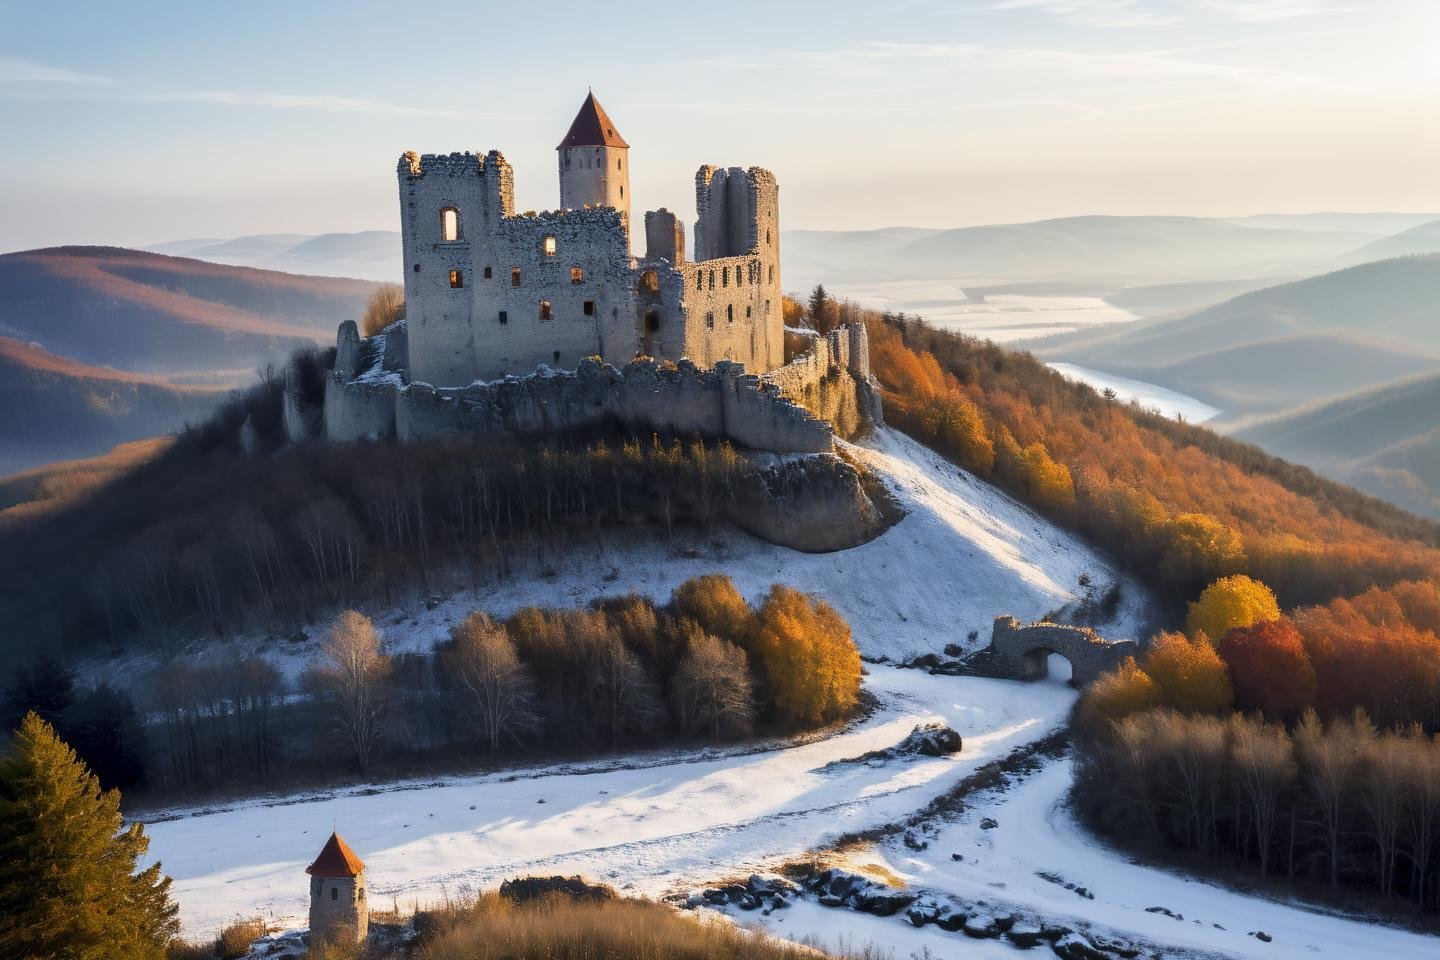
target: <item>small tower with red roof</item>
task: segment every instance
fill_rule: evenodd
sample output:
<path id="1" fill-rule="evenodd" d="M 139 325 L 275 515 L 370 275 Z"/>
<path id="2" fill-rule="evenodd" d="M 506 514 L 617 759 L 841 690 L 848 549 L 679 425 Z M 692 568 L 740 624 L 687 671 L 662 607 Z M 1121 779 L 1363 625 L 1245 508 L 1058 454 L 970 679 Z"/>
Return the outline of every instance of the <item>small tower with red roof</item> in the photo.
<path id="1" fill-rule="evenodd" d="M 563 209 L 580 209 L 586 207 L 610 207 L 619 212 L 628 232 L 630 206 L 628 144 L 616 129 L 614 124 L 591 91 L 587 95 L 564 138 L 557 147 L 559 163 L 560 204 Z"/>
<path id="2" fill-rule="evenodd" d="M 332 833 L 321 852 L 306 871 L 311 877 L 310 888 L 311 896 L 309 924 L 311 942 L 359 943 L 364 941 L 368 928 L 368 913 L 363 862 L 336 832 Z"/>

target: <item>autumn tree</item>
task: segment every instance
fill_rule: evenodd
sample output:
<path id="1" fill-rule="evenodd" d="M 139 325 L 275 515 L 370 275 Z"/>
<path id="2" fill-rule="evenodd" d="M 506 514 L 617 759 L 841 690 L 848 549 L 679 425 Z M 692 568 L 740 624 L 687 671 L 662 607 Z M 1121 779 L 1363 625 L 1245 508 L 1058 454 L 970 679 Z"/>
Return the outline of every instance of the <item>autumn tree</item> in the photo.
<path id="1" fill-rule="evenodd" d="M 1078 709 L 1082 725 L 1092 732 L 1101 733 L 1109 722 L 1118 720 L 1128 715 L 1160 705 L 1162 694 L 1160 688 L 1148 674 L 1140 668 L 1133 657 L 1127 657 L 1115 670 L 1102 675 L 1086 689 Z"/>
<path id="2" fill-rule="evenodd" d="M 1158 634 L 1150 642 L 1143 659 L 1143 670 L 1160 687 L 1162 704 L 1184 713 L 1217 714 L 1229 710 L 1234 700 L 1233 688 L 1225 664 L 1202 632 L 1193 639 L 1178 631 Z"/>
<path id="3" fill-rule="evenodd" d="M 497 753 L 504 737 L 518 738 L 538 727 L 533 686 L 527 669 L 521 662 L 506 629 L 482 613 L 474 612 L 452 630 L 450 640 L 438 650 L 440 666 L 446 679 L 453 687 L 460 710 L 475 726 L 491 755 Z"/>
<path id="4" fill-rule="evenodd" d="M 379 333 L 392 324 L 405 317 L 404 287 L 396 283 L 382 283 L 376 287 L 368 299 L 359 325 L 362 336 L 368 337 Z"/>
<path id="5" fill-rule="evenodd" d="M 670 608 L 672 615 L 692 619 L 707 633 L 733 642 L 741 640 L 749 633 L 750 610 L 731 578 L 723 574 L 707 574 L 692 578 L 679 585 L 672 594 Z"/>
<path id="6" fill-rule="evenodd" d="M 1235 705 L 1240 711 L 1260 710 L 1268 717 L 1279 721 L 1298 718 L 1306 708 L 1314 705 L 1316 694 L 1315 674 L 1305 650 L 1303 638 L 1290 620 L 1282 618 L 1263 621 L 1229 630 L 1218 645 L 1218 653 L 1228 667 L 1234 689 Z"/>
<path id="7" fill-rule="evenodd" d="M 858 700 L 862 666 L 847 623 L 830 605 L 793 589 L 778 584 L 774 585 L 754 617 L 753 649 L 762 664 L 772 707 L 782 725 L 795 727 L 812 726 L 837 719 L 852 710 Z"/>
<path id="8" fill-rule="evenodd" d="M 821 284 L 817 284 L 810 294 L 807 313 L 811 326 L 822 334 L 828 333 L 838 325 L 839 319 L 838 305 Z"/>
<path id="9" fill-rule="evenodd" d="M 1071 473 L 1065 465 L 1053 459 L 1043 443 L 1036 441 L 1023 449 L 1023 458 L 1027 489 L 1031 503 L 1042 511 L 1049 513 L 1064 513 L 1075 506 L 1075 492 Z"/>
<path id="10" fill-rule="evenodd" d="M 1180 595 L 1192 595 L 1202 585 L 1244 571 L 1246 558 L 1243 542 L 1237 533 L 1215 518 L 1201 513 L 1185 513 L 1167 520 L 1164 532 L 1165 547 L 1159 570 L 1161 582 Z M 1206 632 L 1217 639 L 1221 633 L 1212 633 Z"/>
<path id="11" fill-rule="evenodd" d="M 380 639 L 370 619 L 352 609 L 342 612 L 328 633 L 322 647 L 323 660 L 316 672 L 326 696 L 326 705 L 333 713 L 334 722 L 350 746 L 354 760 L 362 772 L 369 766 L 377 744 L 381 738 L 386 707 L 385 679 L 390 669 L 389 659 L 381 651 Z"/>
<path id="12" fill-rule="evenodd" d="M 0 764 L 0 956 L 38 960 L 161 960 L 178 928 L 177 909 L 169 898 L 170 882 L 157 863 L 136 872 L 150 844 L 140 823 L 123 824 L 118 790 L 102 791 L 99 782 L 56 735 L 52 726 L 31 712 L 15 733 L 10 753 Z"/>
<path id="13" fill-rule="evenodd" d="M 1193 637 L 1203 633 L 1213 641 L 1220 641 L 1230 629 L 1281 618 L 1281 613 L 1275 595 L 1264 583 L 1244 575 L 1234 575 L 1216 580 L 1204 589 L 1196 601 L 1189 605 L 1186 626 Z"/>

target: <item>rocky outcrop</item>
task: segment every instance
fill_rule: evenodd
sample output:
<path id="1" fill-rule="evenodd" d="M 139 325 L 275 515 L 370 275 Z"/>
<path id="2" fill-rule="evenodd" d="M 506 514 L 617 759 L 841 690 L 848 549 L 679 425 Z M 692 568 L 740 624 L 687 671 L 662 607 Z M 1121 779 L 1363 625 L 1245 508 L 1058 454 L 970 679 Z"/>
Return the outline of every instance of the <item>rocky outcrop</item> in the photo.
<path id="1" fill-rule="evenodd" d="M 826 552 L 850 548 L 873 539 L 889 525 L 866 492 L 857 468 L 832 454 L 783 460 L 763 468 L 756 483 L 738 492 L 727 513 L 731 520 L 746 531 L 767 540 L 807 552 Z"/>

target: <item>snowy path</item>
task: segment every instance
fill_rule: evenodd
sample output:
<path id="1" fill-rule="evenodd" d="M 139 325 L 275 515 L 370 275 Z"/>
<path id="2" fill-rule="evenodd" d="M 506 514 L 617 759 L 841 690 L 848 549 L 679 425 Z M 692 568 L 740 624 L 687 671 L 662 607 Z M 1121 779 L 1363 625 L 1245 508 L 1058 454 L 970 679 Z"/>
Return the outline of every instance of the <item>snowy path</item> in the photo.
<path id="1" fill-rule="evenodd" d="M 366 862 L 373 905 L 432 901 L 450 893 L 490 886 L 524 872 L 578 873 L 652 896 L 757 868 L 806 851 L 841 832 L 888 821 L 921 806 L 982 764 L 1049 731 L 1062 721 L 1075 695 L 1062 685 L 929 676 L 919 671 L 876 666 L 866 682 L 883 704 L 873 717 L 835 737 L 789 749 L 717 759 L 687 760 L 634 769 L 459 779 L 435 786 L 362 792 L 269 808 L 262 801 L 152 824 L 152 851 L 175 881 L 174 891 L 187 933 L 206 934 L 238 916 L 267 915 L 289 925 L 303 925 L 308 893 L 303 870 L 335 824 Z M 896 744 L 919 722 L 945 721 L 965 736 L 965 749 L 958 757 L 823 769 L 827 763 Z"/>
<path id="2" fill-rule="evenodd" d="M 979 798 L 961 821 L 943 826 L 926 851 L 916 853 L 893 843 L 866 853 L 866 860 L 888 867 L 915 887 L 1017 908 L 1072 925 L 1085 925 L 1180 949 L 1270 960 L 1298 958 L 1432 958 L 1440 956 L 1440 939 L 1324 914 L 1236 892 L 1141 865 L 1099 844 L 1074 820 L 1064 803 L 1072 778 L 1069 758 L 1051 762 L 1008 792 L 987 802 Z M 776 933 L 793 938 L 816 936 L 831 943 L 840 932 L 852 941 L 909 944 L 918 932 L 897 918 L 880 919 L 846 911 L 823 911 L 833 919 L 811 913 L 782 918 L 780 911 L 765 921 Z M 927 927 L 928 945 L 937 959 L 975 956 L 975 941 Z M 1038 875 L 1040 871 L 1087 888 L 1095 896 L 1092 901 Z M 1183 921 L 1146 909 L 1161 906 L 1182 916 Z M 999 826 L 986 830 L 980 826 L 981 817 L 993 818 Z M 1269 944 L 1250 935 L 1252 931 L 1269 934 Z M 1013 949 L 992 943 L 990 948 L 1014 954 Z"/>

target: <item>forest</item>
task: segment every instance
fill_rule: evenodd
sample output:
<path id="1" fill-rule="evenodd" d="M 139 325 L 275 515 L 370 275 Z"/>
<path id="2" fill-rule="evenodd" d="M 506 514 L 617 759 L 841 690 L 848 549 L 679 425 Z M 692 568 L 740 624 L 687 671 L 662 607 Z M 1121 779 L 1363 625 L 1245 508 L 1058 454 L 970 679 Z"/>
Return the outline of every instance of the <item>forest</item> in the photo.
<path id="1" fill-rule="evenodd" d="M 360 775 L 383 778 L 442 769 L 463 769 L 514 757 L 571 757 L 671 743 L 717 743 L 810 730 L 851 716 L 860 705 L 861 663 L 847 622 L 824 601 L 776 583 L 752 608 L 726 576 L 713 573 L 683 582 L 664 606 L 636 595 L 606 598 L 576 609 L 523 608 L 504 621 L 472 611 L 431 654 L 386 652 L 382 629 L 356 610 L 341 611 L 301 676 L 290 678 L 262 655 L 243 659 L 171 660 L 147 677 L 132 694 L 106 685 L 82 690 L 71 673 L 51 659 L 20 670 L 3 693 L 4 722 L 12 729 L 31 710 L 53 725 L 106 786 L 123 788 L 138 802 L 150 804 L 217 791 L 241 792 L 311 784 Z"/>

